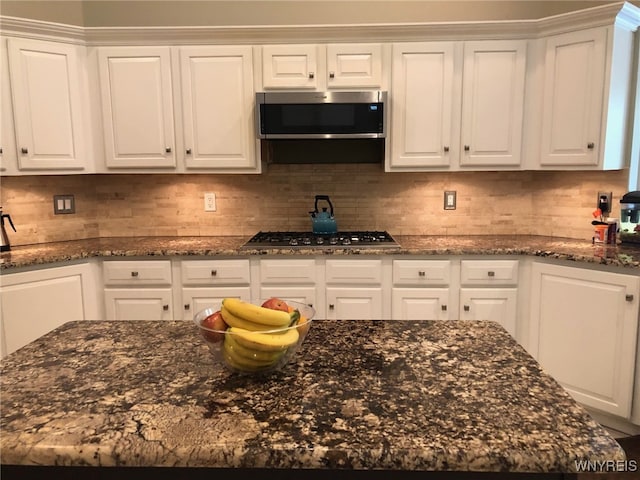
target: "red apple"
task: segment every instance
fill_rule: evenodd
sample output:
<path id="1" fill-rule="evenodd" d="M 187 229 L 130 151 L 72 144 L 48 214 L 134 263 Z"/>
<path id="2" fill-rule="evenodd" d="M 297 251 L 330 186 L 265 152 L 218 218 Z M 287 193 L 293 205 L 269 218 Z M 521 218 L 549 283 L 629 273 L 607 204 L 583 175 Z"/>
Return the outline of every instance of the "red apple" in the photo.
<path id="1" fill-rule="evenodd" d="M 226 330 L 228 327 L 224 320 L 220 311 L 216 311 L 216 312 L 208 316 L 201 322 L 201 326 L 208 329 L 215 330 L 222 332 Z M 208 330 L 200 330 L 205 339 L 211 342 L 215 343 L 220 342 L 225 338 L 223 333 L 207 331 Z"/>
<path id="2" fill-rule="evenodd" d="M 288 312 L 290 311 L 288 304 L 284 300 L 274 297 L 272 297 L 262 303 L 262 307 L 277 310 Z"/>

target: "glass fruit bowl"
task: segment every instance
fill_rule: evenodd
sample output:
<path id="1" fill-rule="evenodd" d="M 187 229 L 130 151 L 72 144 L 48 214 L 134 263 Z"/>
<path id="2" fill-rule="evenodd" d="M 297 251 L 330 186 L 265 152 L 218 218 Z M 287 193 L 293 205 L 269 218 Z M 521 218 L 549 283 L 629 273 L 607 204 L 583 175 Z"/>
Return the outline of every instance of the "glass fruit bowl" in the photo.
<path id="1" fill-rule="evenodd" d="M 235 299 L 223 299 L 223 306 L 219 311 L 209 307 L 197 313 L 193 319 L 216 362 L 233 372 L 244 374 L 263 374 L 279 370 L 290 361 L 303 342 L 311 326 L 315 311 L 312 306 L 294 301 L 275 299 L 269 299 L 277 310 L 251 304 Z M 286 325 L 275 325 L 286 322 Z"/>

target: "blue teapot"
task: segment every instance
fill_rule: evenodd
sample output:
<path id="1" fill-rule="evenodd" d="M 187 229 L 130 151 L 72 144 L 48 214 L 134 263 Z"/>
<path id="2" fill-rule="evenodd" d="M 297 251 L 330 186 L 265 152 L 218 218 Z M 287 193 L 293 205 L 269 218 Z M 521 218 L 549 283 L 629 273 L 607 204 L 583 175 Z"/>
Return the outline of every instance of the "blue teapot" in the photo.
<path id="1" fill-rule="evenodd" d="M 311 216 L 312 220 L 313 234 L 333 234 L 337 233 L 337 223 L 334 217 L 333 205 L 327 195 L 315 195 L 315 207 L 314 211 L 309 212 Z M 327 212 L 327 207 L 322 207 L 322 211 L 318 211 L 318 202 L 321 200 L 325 200 L 328 204 L 331 212 Z"/>

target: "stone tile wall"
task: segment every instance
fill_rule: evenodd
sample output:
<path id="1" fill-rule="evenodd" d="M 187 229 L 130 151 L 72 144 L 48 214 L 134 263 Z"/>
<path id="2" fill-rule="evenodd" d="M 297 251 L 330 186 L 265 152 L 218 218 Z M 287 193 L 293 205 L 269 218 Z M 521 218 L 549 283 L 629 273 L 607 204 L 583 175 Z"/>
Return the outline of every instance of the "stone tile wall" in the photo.
<path id="1" fill-rule="evenodd" d="M 9 232 L 12 244 L 17 245 L 103 236 L 164 236 L 251 235 L 259 230 L 311 230 L 309 211 L 313 209 L 315 194 L 327 194 L 331 198 L 340 229 L 378 229 L 397 234 L 448 235 L 484 234 L 537 234 L 590 239 L 592 235 L 591 216 L 599 190 L 613 191 L 615 205 L 627 189 L 627 171 L 597 172 L 491 172 L 385 173 L 380 165 L 364 164 L 334 164 L 330 165 L 269 165 L 262 175 L 155 174 L 79 175 L 2 177 L 0 181 L 0 200 L 5 212 L 11 214 L 18 232 Z M 53 194 L 75 194 L 76 215 L 53 215 Z M 443 210 L 443 194 L 445 190 L 457 190 L 457 210 Z M 217 212 L 204 212 L 204 192 L 216 192 Z"/>

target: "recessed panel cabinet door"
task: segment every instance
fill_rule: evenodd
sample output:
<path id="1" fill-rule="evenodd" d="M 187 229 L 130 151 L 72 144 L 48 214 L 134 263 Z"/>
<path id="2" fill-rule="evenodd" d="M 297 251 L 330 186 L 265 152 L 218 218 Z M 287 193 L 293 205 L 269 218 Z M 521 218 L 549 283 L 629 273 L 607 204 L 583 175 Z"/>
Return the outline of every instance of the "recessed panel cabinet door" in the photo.
<path id="1" fill-rule="evenodd" d="M 517 288 L 460 288 L 460 320 L 482 320 L 495 321 L 499 323 L 514 337 L 516 333 Z"/>
<path id="2" fill-rule="evenodd" d="M 306 88 L 313 89 L 318 85 L 317 57 L 318 46 L 314 45 L 264 45 L 262 51 L 263 88 L 267 89 L 280 88 Z"/>
<path id="3" fill-rule="evenodd" d="M 252 51 L 251 47 L 206 46 L 180 48 L 180 57 L 182 81 L 182 100 L 184 119 L 185 165 L 188 168 L 252 168 L 256 167 L 255 142 L 255 131 L 253 111 L 254 97 L 253 90 Z"/>
<path id="4" fill-rule="evenodd" d="M 527 41 L 480 41 L 464 43 L 464 54 L 461 149 L 460 166 L 516 166 L 520 164 L 521 158 Z"/>
<path id="5" fill-rule="evenodd" d="M 172 91 L 170 52 L 168 47 L 105 47 L 98 50 L 99 70 L 105 140 L 106 167 L 175 167 L 173 98 Z"/>
<path id="6" fill-rule="evenodd" d="M 0 43 L 0 145 L 0 174 L 6 173 L 10 173 L 17 170 L 17 162 L 15 138 L 13 111 L 12 105 L 7 51 L 6 42 Z"/>
<path id="7" fill-rule="evenodd" d="M 352 320 L 374 320 L 382 318 L 382 287 L 327 287 L 326 290 L 327 319 Z"/>
<path id="8" fill-rule="evenodd" d="M 85 168 L 80 77 L 77 47 L 65 44 L 10 38 L 8 42 L 9 67 L 19 166 L 20 170 L 65 169 L 81 169 Z"/>
<path id="9" fill-rule="evenodd" d="M 392 319 L 397 320 L 448 320 L 450 317 L 449 313 L 450 309 L 450 292 L 449 288 L 393 288 L 392 293 Z"/>
<path id="10" fill-rule="evenodd" d="M 382 44 L 333 44 L 327 46 L 327 82 L 328 88 L 339 88 L 343 87 L 360 88 L 380 87 L 382 83 Z"/>
<path id="11" fill-rule="evenodd" d="M 107 320 L 173 320 L 172 292 L 171 288 L 157 289 L 128 289 L 105 289 L 105 308 Z"/>
<path id="12" fill-rule="evenodd" d="M 532 270 L 532 284 L 530 330 L 530 352 L 551 375 L 578 401 L 588 406 L 625 418 L 630 417 L 636 364 L 636 351 L 640 288 L 640 277 L 586 269 L 534 263 Z"/>
<path id="13" fill-rule="evenodd" d="M 605 28 L 600 28 L 568 33 L 551 37 L 546 40 L 545 77 L 544 85 L 541 154 L 541 166 L 597 166 L 602 116 L 602 109 L 604 94 L 605 61 L 607 32 Z"/>
<path id="14" fill-rule="evenodd" d="M 390 167 L 445 167 L 450 165 L 452 134 L 452 116 L 454 105 L 454 66 L 455 42 L 430 42 L 428 43 L 402 43 L 393 45 L 392 58 L 392 83 L 391 94 L 392 102 L 390 128 L 391 155 Z"/>

